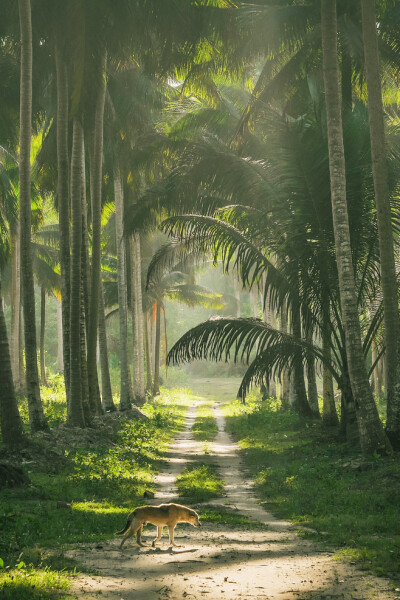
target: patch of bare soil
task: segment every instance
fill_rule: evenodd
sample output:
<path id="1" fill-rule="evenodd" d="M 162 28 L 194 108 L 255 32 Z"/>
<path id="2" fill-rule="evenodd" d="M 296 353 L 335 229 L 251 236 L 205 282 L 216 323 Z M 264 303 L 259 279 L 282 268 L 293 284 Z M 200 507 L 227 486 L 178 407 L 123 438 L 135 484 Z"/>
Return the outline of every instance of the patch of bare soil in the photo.
<path id="1" fill-rule="evenodd" d="M 68 554 L 98 572 L 96 576 L 78 576 L 73 589 L 76 598 L 112 600 L 172 600 L 185 598 L 189 600 L 211 599 L 278 600 L 330 600 L 342 598 L 357 600 L 390 600 L 398 597 L 388 581 L 357 570 L 353 565 L 335 562 L 331 554 L 320 545 L 300 538 L 290 523 L 277 519 L 260 507 L 253 492 L 252 483 L 245 475 L 236 444 L 224 430 L 224 420 L 217 403 L 214 408 L 218 424 L 219 432 L 214 442 L 207 447 L 210 459 L 218 465 L 222 477 L 227 484 L 225 490 L 226 496 L 212 504 L 238 512 L 259 522 L 259 528 L 252 527 L 203 524 L 203 529 L 195 529 L 187 525 L 177 527 L 175 540 L 181 547 L 169 549 L 167 536 L 163 537 L 159 548 L 140 548 L 131 540 L 119 551 L 119 539 L 81 547 Z M 184 469 L 188 462 L 203 458 L 201 444 L 194 440 L 191 431 L 195 414 L 195 405 L 189 411 L 185 430 L 177 438 L 171 448 L 164 469 L 157 478 L 158 491 L 152 503 L 168 502 L 176 498 L 175 477 Z M 155 535 L 152 528 L 143 538 L 149 542 Z M 201 505 L 195 507 L 201 515 Z"/>

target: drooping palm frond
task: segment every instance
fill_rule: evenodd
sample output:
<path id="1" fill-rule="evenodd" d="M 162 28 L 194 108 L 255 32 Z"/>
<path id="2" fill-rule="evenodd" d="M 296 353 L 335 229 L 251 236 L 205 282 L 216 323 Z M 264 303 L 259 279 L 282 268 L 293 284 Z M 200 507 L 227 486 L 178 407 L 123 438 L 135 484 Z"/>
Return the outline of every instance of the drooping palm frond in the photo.
<path id="1" fill-rule="evenodd" d="M 339 380 L 338 369 L 333 363 L 326 361 L 321 349 L 302 339 L 298 339 L 289 334 L 276 330 L 266 323 L 256 319 L 214 317 L 187 331 L 175 344 L 169 352 L 167 360 L 168 364 L 178 364 L 191 361 L 195 359 L 205 359 L 217 361 L 232 359 L 235 363 L 239 361 L 249 363 L 253 353 L 257 350 L 257 354 L 250 367 L 241 388 L 243 394 L 247 391 L 251 381 L 261 381 L 262 377 L 275 373 L 279 375 L 284 367 L 292 368 L 300 353 L 304 364 L 312 357 L 319 360 L 328 366 L 334 375 Z"/>
<path id="2" fill-rule="evenodd" d="M 233 269 L 237 271 L 243 284 L 250 289 L 257 283 L 260 288 L 264 287 L 264 296 L 269 289 L 271 301 L 280 306 L 286 299 L 290 302 L 294 300 L 290 286 L 282 274 L 259 248 L 250 242 L 243 233 L 228 223 L 212 217 L 197 215 L 183 215 L 174 217 L 170 217 L 162 223 L 162 228 L 165 233 L 175 236 L 188 245 L 193 251 L 211 256 L 215 263 L 220 261 L 226 273 Z"/>
<path id="3" fill-rule="evenodd" d="M 193 269 L 194 266 L 204 264 L 207 260 L 204 254 L 197 254 L 184 243 L 177 240 L 171 240 L 159 248 L 154 254 L 147 269 L 146 288 L 149 288 L 154 283 L 160 280 L 161 278 L 172 270 L 177 271 L 185 271 Z"/>

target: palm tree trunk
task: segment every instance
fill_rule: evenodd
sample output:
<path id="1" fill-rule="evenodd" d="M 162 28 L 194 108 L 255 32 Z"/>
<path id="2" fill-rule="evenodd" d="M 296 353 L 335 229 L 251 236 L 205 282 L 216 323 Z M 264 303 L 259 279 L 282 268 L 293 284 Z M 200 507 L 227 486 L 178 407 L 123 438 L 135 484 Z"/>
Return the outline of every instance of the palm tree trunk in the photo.
<path id="1" fill-rule="evenodd" d="M 63 339 L 62 316 L 62 304 L 57 300 L 57 343 L 58 341 L 57 348 L 57 371 L 61 373 L 64 371 L 64 367 L 63 344 Z"/>
<path id="2" fill-rule="evenodd" d="M 20 264 L 20 226 L 18 222 L 15 229 L 11 234 L 11 261 L 12 271 L 11 294 L 11 306 L 10 343 L 11 365 L 14 383 L 14 387 L 17 393 L 23 388 L 23 381 L 20 380 L 20 349 L 21 303 L 21 287 Z"/>
<path id="3" fill-rule="evenodd" d="M 149 326 L 149 317 L 148 313 L 143 313 L 144 325 L 145 344 L 146 364 L 146 392 L 151 392 L 152 388 L 152 378 L 151 357 L 151 352 L 150 350 L 151 346 Z"/>
<path id="4" fill-rule="evenodd" d="M 300 349 L 297 349 L 294 361 L 293 371 L 292 375 L 295 393 L 294 407 L 301 418 L 309 418 L 313 416 L 307 397 L 305 384 L 303 363 Z M 300 340 L 301 338 L 301 327 L 300 310 L 298 306 L 292 306 L 292 329 L 294 338 Z"/>
<path id="5" fill-rule="evenodd" d="M 97 348 L 98 314 L 99 300 L 99 292 L 101 272 L 101 206 L 102 184 L 103 138 L 104 107 L 106 94 L 105 71 L 105 55 L 102 61 L 102 80 L 96 103 L 94 127 L 93 160 L 91 165 L 92 173 L 91 183 L 92 187 L 92 261 L 90 307 L 89 311 L 88 350 L 88 367 L 90 402 L 94 405 L 96 414 L 102 414 L 102 409 L 98 389 L 96 354 Z"/>
<path id="6" fill-rule="evenodd" d="M 160 393 L 160 354 L 161 332 L 161 309 L 160 302 L 157 301 L 156 306 L 156 312 L 155 335 L 155 341 L 154 364 L 154 375 L 153 390 L 153 394 L 156 395 Z"/>
<path id="7" fill-rule="evenodd" d="M 315 367 L 315 360 L 313 356 L 309 355 L 307 362 L 307 375 L 308 397 L 308 403 L 311 409 L 313 417 L 318 419 L 320 418 L 319 403 L 316 374 Z M 307 333 L 306 338 L 309 343 L 312 344 L 313 338 L 312 330 L 310 329 Z"/>
<path id="8" fill-rule="evenodd" d="M 360 326 L 357 305 L 351 249 L 347 208 L 345 167 L 341 110 L 339 91 L 338 72 L 336 0 L 321 0 L 321 21 L 323 56 L 323 69 L 327 118 L 328 142 L 333 220 L 342 315 L 346 338 L 346 349 L 352 390 L 357 412 L 361 446 L 364 453 L 369 454 L 380 449 L 390 449 L 390 444 L 383 430 L 369 384 L 362 351 Z"/>
<path id="9" fill-rule="evenodd" d="M 116 226 L 117 266 L 118 288 L 119 315 L 120 353 L 121 373 L 120 410 L 126 410 L 131 407 L 132 399 L 130 396 L 130 376 L 128 362 L 128 323 L 127 300 L 127 280 L 126 257 L 126 247 L 123 226 L 124 203 L 122 183 L 120 173 L 117 166 L 114 171 L 115 220 Z"/>
<path id="10" fill-rule="evenodd" d="M 101 373 L 102 397 L 103 409 L 107 412 L 114 412 L 116 408 L 113 401 L 108 356 L 107 338 L 106 331 L 105 311 L 104 300 L 104 293 L 103 284 L 101 280 L 99 299 L 99 345 L 100 353 Z"/>
<path id="11" fill-rule="evenodd" d="M 68 424 L 74 426 L 85 427 L 82 398 L 81 357 L 81 294 L 82 230 L 82 200 L 81 196 L 82 176 L 83 128 L 79 120 L 75 116 L 73 124 L 72 157 L 71 162 L 71 275 L 70 315 L 70 378 L 70 397 L 68 405 L 69 410 L 68 419 Z"/>
<path id="12" fill-rule="evenodd" d="M 336 409 L 334 394 L 333 379 L 331 371 L 323 364 L 323 412 L 322 416 L 323 424 L 327 426 L 339 426 L 339 421 Z M 327 361 L 331 361 L 330 332 L 328 326 L 323 327 L 322 338 L 322 351 Z"/>
<path id="13" fill-rule="evenodd" d="M 70 279 L 71 272 L 70 257 L 69 187 L 68 127 L 68 82 L 67 67 L 58 43 L 56 42 L 55 49 L 57 85 L 57 150 L 58 180 L 57 193 L 59 217 L 60 257 L 62 312 L 62 334 L 63 368 L 67 402 L 69 402 L 70 376 Z"/>
<path id="14" fill-rule="evenodd" d="M 11 364 L 7 332 L 3 309 L 3 302 L 1 290 L 1 273 L 0 276 L 0 387 L 1 391 L 0 398 L 0 423 L 2 440 L 5 445 L 10 447 L 14 447 L 22 443 L 24 439 L 24 435 L 22 421 L 19 414 L 12 376 Z"/>
<path id="15" fill-rule="evenodd" d="M 46 308 L 46 291 L 44 287 L 41 287 L 41 310 L 40 333 L 40 367 L 41 381 L 41 385 L 47 386 L 46 372 L 45 361 L 45 330 Z"/>
<path id="16" fill-rule="evenodd" d="M 394 448 L 400 450 L 400 322 L 398 306 L 399 301 L 398 288 L 396 277 L 390 197 L 386 152 L 380 69 L 377 35 L 377 26 L 375 6 L 375 0 L 362 0 L 362 21 L 366 79 L 367 85 L 372 164 L 376 203 L 384 313 L 384 330 L 386 351 L 386 381 L 387 413 L 386 432 Z"/>
<path id="17" fill-rule="evenodd" d="M 140 238 L 137 233 L 130 238 L 131 260 L 131 292 L 132 314 L 133 342 L 133 366 L 134 399 L 135 403 L 140 405 L 145 402 L 144 362 L 144 348 L 143 325 L 142 291 L 141 272 L 140 243 Z"/>
<path id="18" fill-rule="evenodd" d="M 290 375 L 288 369 L 284 368 L 281 375 L 281 407 L 283 411 L 289 410 L 290 406 L 290 399 L 289 401 L 290 393 Z M 285 301 L 281 309 L 281 331 L 287 334 L 288 330 L 288 322 L 287 305 Z"/>
<path id="19" fill-rule="evenodd" d="M 39 377 L 37 359 L 37 349 L 33 268 L 31 250 L 31 169 L 30 162 L 31 140 L 32 100 L 32 36 L 30 0 L 18 0 L 20 22 L 21 44 L 20 106 L 20 182 L 21 268 L 23 299 L 25 343 L 26 371 L 26 381 L 30 426 L 32 432 L 49 429 L 46 421 L 40 396 Z"/>

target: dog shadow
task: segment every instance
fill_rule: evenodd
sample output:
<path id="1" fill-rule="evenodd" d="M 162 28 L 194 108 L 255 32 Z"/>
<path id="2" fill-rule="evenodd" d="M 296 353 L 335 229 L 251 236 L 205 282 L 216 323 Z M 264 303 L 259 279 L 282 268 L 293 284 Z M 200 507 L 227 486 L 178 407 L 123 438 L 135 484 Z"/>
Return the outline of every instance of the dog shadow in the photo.
<path id="1" fill-rule="evenodd" d="M 170 546 L 164 549 L 157 547 L 155 548 L 151 547 L 144 549 L 137 549 L 137 553 L 146 555 L 159 554 L 167 554 L 174 555 L 197 552 L 200 548 L 179 549 L 181 548 Z"/>

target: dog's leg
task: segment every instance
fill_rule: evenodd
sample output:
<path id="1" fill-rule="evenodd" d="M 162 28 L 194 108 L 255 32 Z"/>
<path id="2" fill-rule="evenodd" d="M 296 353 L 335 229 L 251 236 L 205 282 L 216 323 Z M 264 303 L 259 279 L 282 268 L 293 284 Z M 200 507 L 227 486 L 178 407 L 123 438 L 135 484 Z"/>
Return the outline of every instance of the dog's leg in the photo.
<path id="1" fill-rule="evenodd" d="M 174 532 L 175 526 L 171 526 L 168 526 L 168 528 L 170 544 L 173 547 L 180 547 L 179 545 L 175 544 L 174 539 Z"/>
<path id="2" fill-rule="evenodd" d="M 157 537 L 153 540 L 152 545 L 154 548 L 156 544 L 158 542 L 159 542 L 162 536 L 163 528 L 163 526 L 157 526 Z"/>
<path id="3" fill-rule="evenodd" d="M 141 539 L 142 529 L 143 529 L 143 525 L 141 525 L 137 531 L 136 534 L 137 538 L 137 542 L 139 546 L 144 547 L 147 545 L 143 543 Z"/>
<path id="4" fill-rule="evenodd" d="M 129 528 L 127 533 L 124 538 L 123 538 L 119 547 L 121 549 L 126 540 L 130 537 L 134 535 L 142 527 L 142 523 L 135 518 L 134 518 Z"/>

